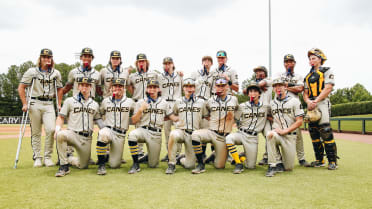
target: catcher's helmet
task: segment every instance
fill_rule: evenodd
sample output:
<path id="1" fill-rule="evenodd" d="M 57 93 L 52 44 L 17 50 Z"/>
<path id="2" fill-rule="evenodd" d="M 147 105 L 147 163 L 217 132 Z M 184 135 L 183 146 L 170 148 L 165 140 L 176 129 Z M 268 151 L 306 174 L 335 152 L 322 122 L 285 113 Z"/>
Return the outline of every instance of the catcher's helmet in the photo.
<path id="1" fill-rule="evenodd" d="M 308 57 L 311 57 L 309 56 L 314 55 L 318 57 L 322 60 L 321 64 L 323 64 L 327 59 L 327 57 L 325 55 L 320 49 L 316 48 L 313 48 L 309 50 L 308 53 Z"/>

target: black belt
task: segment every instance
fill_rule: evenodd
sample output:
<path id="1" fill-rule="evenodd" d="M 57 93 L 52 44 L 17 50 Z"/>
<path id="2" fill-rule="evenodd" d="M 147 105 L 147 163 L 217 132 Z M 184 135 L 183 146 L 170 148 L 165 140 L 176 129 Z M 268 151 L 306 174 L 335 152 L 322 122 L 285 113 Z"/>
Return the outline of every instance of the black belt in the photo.
<path id="1" fill-rule="evenodd" d="M 123 130 L 111 127 L 112 126 L 106 126 L 106 127 L 111 129 L 116 132 L 124 135 L 126 134 L 127 130 Z"/>
<path id="2" fill-rule="evenodd" d="M 290 132 L 292 133 L 288 133 L 287 135 L 297 135 L 297 132 Z"/>
<path id="3" fill-rule="evenodd" d="M 258 135 L 257 132 L 253 131 L 250 131 L 246 129 L 240 128 L 239 130 L 246 133 L 250 135 L 257 136 Z"/>
<path id="4" fill-rule="evenodd" d="M 221 136 L 225 136 L 224 137 L 228 135 L 230 133 L 219 132 L 215 130 L 211 130 L 213 131 L 217 134 Z"/>
<path id="5" fill-rule="evenodd" d="M 31 97 L 31 99 L 33 99 L 41 101 L 52 101 L 52 99 L 51 98 L 39 97 Z"/>
<path id="6" fill-rule="evenodd" d="M 161 129 L 147 126 L 142 126 L 142 128 L 152 131 L 159 132 L 161 132 Z"/>
<path id="7" fill-rule="evenodd" d="M 187 134 L 191 135 L 193 132 L 193 130 L 184 130 Z"/>
<path id="8" fill-rule="evenodd" d="M 135 103 L 136 102 L 139 101 L 137 99 L 133 99 Z"/>
<path id="9" fill-rule="evenodd" d="M 170 101 L 173 102 L 177 100 L 170 99 L 166 99 L 166 101 Z"/>
<path id="10" fill-rule="evenodd" d="M 76 133 L 80 135 L 85 137 L 89 137 L 92 136 L 92 132 L 83 132 L 73 131 Z"/>

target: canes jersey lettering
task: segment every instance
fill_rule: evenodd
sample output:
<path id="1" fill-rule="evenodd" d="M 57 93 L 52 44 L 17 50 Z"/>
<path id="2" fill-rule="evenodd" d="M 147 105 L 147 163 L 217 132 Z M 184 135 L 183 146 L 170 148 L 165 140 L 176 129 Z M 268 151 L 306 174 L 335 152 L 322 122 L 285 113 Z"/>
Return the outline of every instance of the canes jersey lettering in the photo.
<path id="1" fill-rule="evenodd" d="M 238 108 L 239 106 L 237 98 L 235 96 L 227 95 L 224 101 L 220 97 L 216 96 L 211 97 L 208 101 L 206 107 L 208 111 L 210 116 L 209 127 L 212 130 L 218 131 L 219 132 L 230 133 L 232 129 L 232 126 L 234 122 L 234 113 Z"/>
<path id="2" fill-rule="evenodd" d="M 101 118 L 99 111 L 99 104 L 90 98 L 87 100 L 81 99 L 78 93 L 76 96 L 67 98 L 64 102 L 63 106 L 59 114 L 64 117 L 68 119 L 67 123 L 68 125 L 67 129 L 80 132 L 92 132 L 94 127 L 94 120 L 97 120 Z"/>
<path id="3" fill-rule="evenodd" d="M 129 126 L 129 117 L 132 116 L 135 108 L 135 102 L 130 98 L 124 97 L 119 101 L 113 100 L 112 97 L 108 97 L 102 101 L 102 103 L 100 107 L 100 112 L 102 116 L 105 116 L 104 124 L 111 127 L 123 130 L 128 130 Z"/>
<path id="4" fill-rule="evenodd" d="M 264 128 L 267 120 L 267 116 L 269 109 L 270 111 L 270 106 L 259 102 L 257 105 L 253 104 L 253 106 L 249 101 L 239 105 L 239 107 L 235 114 L 235 119 L 240 121 L 239 124 L 239 128 L 241 128 L 254 132 L 261 132 Z"/>
<path id="5" fill-rule="evenodd" d="M 278 100 L 276 97 L 271 103 L 271 114 L 273 117 L 273 128 L 279 128 L 284 129 L 290 127 L 296 121 L 296 117 L 303 116 L 304 116 L 304 111 L 301 104 L 300 100 L 298 99 L 287 95 L 283 100 Z"/>
<path id="6" fill-rule="evenodd" d="M 207 100 L 211 97 L 212 91 L 212 85 L 214 80 L 214 76 L 210 73 L 204 72 L 204 69 L 201 69 L 191 75 L 191 78 L 195 80 L 195 84 L 196 86 L 195 90 L 195 94 L 197 97 L 201 97 Z"/>
<path id="7" fill-rule="evenodd" d="M 26 85 L 32 85 L 32 81 L 33 77 L 35 79 L 33 88 L 32 97 L 54 98 L 55 94 L 56 90 L 55 91 L 55 86 L 54 82 L 56 82 L 56 84 L 57 88 L 61 88 L 63 87 L 61 79 L 61 75 L 59 71 L 55 69 L 51 69 L 50 72 L 46 71 L 39 70 L 38 68 L 29 68 L 24 74 L 20 82 Z"/>
<path id="8" fill-rule="evenodd" d="M 155 128 L 159 128 L 161 129 L 164 123 L 164 117 L 168 116 L 172 114 L 172 109 L 169 103 L 167 102 L 163 99 L 161 98 L 157 98 L 159 99 L 155 102 L 152 101 L 148 102 L 147 100 L 145 101 L 149 103 L 148 108 L 143 111 L 140 121 L 136 124 L 137 127 L 146 126 L 152 127 Z M 140 99 L 136 104 L 135 111 L 134 109 L 134 114 L 137 114 L 136 113 L 142 104 L 145 100 L 144 99 Z"/>
<path id="9" fill-rule="evenodd" d="M 112 81 L 115 79 L 120 78 L 125 80 L 126 84 L 128 84 L 128 77 L 129 79 L 128 71 L 127 69 L 120 66 L 119 70 L 113 70 L 111 66 L 107 66 L 107 67 L 101 70 L 100 73 L 101 84 L 103 85 L 103 97 L 106 98 L 113 95 L 112 94 L 111 89 L 110 89 Z"/>
<path id="10" fill-rule="evenodd" d="M 237 72 L 230 67 L 225 65 L 224 70 L 219 69 L 218 67 L 212 71 L 213 80 L 212 85 L 212 92 L 215 93 L 214 85 L 216 80 L 220 77 L 222 77 L 222 74 L 226 73 L 233 85 L 234 84 L 239 85 L 238 76 Z M 232 91 L 230 87 L 227 93 L 231 95 L 232 93 Z"/>
<path id="11" fill-rule="evenodd" d="M 207 117 L 208 116 L 208 112 L 206 108 L 206 103 L 204 99 L 194 97 L 187 100 L 184 96 L 183 98 L 176 100 L 175 104 L 173 108 L 173 112 L 174 114 L 179 116 L 179 120 L 176 124 L 176 128 L 178 129 L 189 130 L 197 130 L 201 128 L 201 124 L 203 117 Z"/>
<path id="12" fill-rule="evenodd" d="M 153 79 L 157 80 L 157 74 L 154 72 L 147 72 L 139 73 L 138 71 L 135 73 L 133 73 L 129 75 L 129 85 L 132 85 L 133 87 L 133 92 L 132 99 L 136 100 L 135 101 L 146 98 L 146 92 L 147 82 L 149 79 Z"/>
<path id="13" fill-rule="evenodd" d="M 295 73 L 291 74 L 285 73 L 279 73 L 276 77 L 276 78 L 280 78 L 284 81 L 289 84 L 289 87 L 292 83 L 292 85 L 297 86 L 304 86 L 303 77 L 300 75 Z M 289 91 L 287 91 L 287 93 L 288 95 L 293 97 L 299 99 L 299 98 L 298 94 L 293 93 Z"/>
<path id="14" fill-rule="evenodd" d="M 87 77 L 92 78 L 94 82 L 92 85 L 91 93 L 91 97 L 95 98 L 96 86 L 101 86 L 100 73 L 93 68 L 87 71 L 84 71 L 81 67 L 77 67 L 69 72 L 68 78 L 68 82 L 69 84 L 73 84 L 73 95 L 77 95 L 79 92 L 78 87 L 77 78 L 83 77 Z"/>
<path id="15" fill-rule="evenodd" d="M 158 79 L 161 91 L 161 97 L 166 100 L 174 100 L 178 99 L 182 97 L 182 77 L 181 77 L 175 72 L 174 71 L 173 75 L 169 75 L 169 74 L 165 72 L 159 75 L 158 74 Z"/>
<path id="16" fill-rule="evenodd" d="M 320 67 L 319 69 L 314 72 L 310 72 L 310 73 L 306 75 L 304 83 L 305 83 L 305 89 L 309 89 L 309 97 L 312 98 L 319 96 L 326 84 L 330 84 L 334 85 L 335 83 L 334 79 L 334 75 L 332 71 L 329 67 Z M 328 98 L 330 95 L 329 93 Z"/>

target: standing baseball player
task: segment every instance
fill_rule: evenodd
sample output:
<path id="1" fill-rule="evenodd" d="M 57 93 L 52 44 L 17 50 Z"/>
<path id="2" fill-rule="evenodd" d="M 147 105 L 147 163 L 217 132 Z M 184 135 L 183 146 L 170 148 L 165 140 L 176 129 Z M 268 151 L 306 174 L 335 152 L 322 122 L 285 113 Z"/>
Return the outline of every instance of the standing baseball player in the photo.
<path id="1" fill-rule="evenodd" d="M 123 79 L 125 79 L 124 80 L 126 84 L 129 76 L 129 74 L 128 69 L 124 69 L 122 66 L 122 59 L 120 51 L 115 50 L 110 53 L 110 58 L 108 66 L 100 71 L 100 75 L 101 83 L 103 87 L 103 97 L 106 98 L 112 96 L 111 87 L 113 79 L 114 80 L 118 78 Z"/>
<path id="2" fill-rule="evenodd" d="M 176 170 L 176 163 L 177 145 L 180 144 L 185 144 L 185 155 L 180 157 L 177 161 L 186 168 L 194 168 L 196 159 L 192 144 L 192 140 L 191 135 L 194 131 L 200 129 L 202 122 L 203 117 L 207 116 L 206 104 L 204 99 L 195 97 L 195 80 L 191 78 L 186 78 L 183 82 L 184 97 L 176 100 L 173 109 L 173 113 L 178 116 L 179 120 L 176 124 L 176 129 L 171 132 L 168 145 L 168 157 L 169 155 L 168 169 L 166 170 L 166 174 L 173 174 Z"/>
<path id="3" fill-rule="evenodd" d="M 330 123 L 331 109 L 331 104 L 329 98 L 329 96 L 333 89 L 334 83 L 335 85 L 333 71 L 328 67 L 321 67 L 327 59 L 323 52 L 319 49 L 315 48 L 308 51 L 308 56 L 310 64 L 312 67 L 310 72 L 306 76 L 304 81 L 305 83 L 305 88 L 303 96 L 304 100 L 307 104 L 308 110 L 313 110 L 317 107 L 321 113 L 321 119 L 317 122 L 309 123 L 309 130 L 312 141 L 316 159 L 311 165 L 313 167 L 317 167 L 324 166 L 323 155 L 325 149 L 329 164 L 327 169 L 332 170 L 337 170 L 337 149 Z"/>
<path id="4" fill-rule="evenodd" d="M 23 76 L 19 85 L 18 90 L 21 101 L 23 105 L 22 110 L 23 112 L 29 111 L 29 115 L 31 128 L 31 142 L 33 153 L 34 167 L 41 167 L 43 164 L 42 159 L 43 155 L 41 153 L 41 133 L 42 124 L 44 124 L 45 135 L 44 163 L 47 167 L 55 165 L 52 160 L 53 145 L 54 141 L 53 137 L 55 130 L 55 122 L 56 118 L 55 111 L 53 104 L 53 97 L 57 97 L 56 92 L 56 87 L 58 94 L 62 91 L 61 73 L 54 68 L 53 52 L 49 49 L 42 49 L 37 62 L 37 67 L 28 69 Z M 28 99 L 31 99 L 30 104 L 30 109 L 27 111 L 27 103 L 25 89 L 32 85 L 33 90 Z M 57 99 L 60 106 L 62 99 L 63 98 L 59 95 Z"/>
<path id="5" fill-rule="evenodd" d="M 137 128 L 129 133 L 128 142 L 130 150 L 133 160 L 133 164 L 131 168 L 128 173 L 133 174 L 139 172 L 140 168 L 138 160 L 138 143 L 146 143 L 148 152 L 148 166 L 151 168 L 155 168 L 158 164 L 160 155 L 162 139 L 161 128 L 163 126 L 164 120 L 168 118 L 176 122 L 178 118 L 172 114 L 172 110 L 169 104 L 163 99 L 159 96 L 160 92 L 158 80 L 150 79 L 146 87 L 147 98 L 139 100 L 136 105 L 135 112 L 131 119 Z"/>
<path id="6" fill-rule="evenodd" d="M 261 92 L 260 99 L 263 104 L 269 104 L 272 100 L 272 81 L 268 76 L 268 72 L 265 66 L 259 66 L 252 69 L 255 74 L 255 80 L 258 84 L 261 90 Z M 261 132 L 265 139 L 265 152 L 263 155 L 263 159 L 257 164 L 262 165 L 266 165 L 268 164 L 267 145 L 266 137 L 268 132 L 272 130 L 272 125 L 270 120 L 266 120 L 266 123 L 262 132 Z"/>
<path id="7" fill-rule="evenodd" d="M 208 56 L 204 56 L 202 59 L 202 69 L 195 71 L 197 72 L 192 73 L 191 78 L 195 80 L 195 96 L 202 99 L 207 100 L 211 97 L 212 92 L 213 78 L 214 80 L 213 75 L 211 72 L 211 66 L 213 65 L 213 61 L 212 57 Z"/>
<path id="8" fill-rule="evenodd" d="M 203 129 L 194 131 L 192 135 L 192 142 L 194 150 L 197 160 L 198 164 L 196 168 L 192 172 L 193 174 L 197 174 L 205 172 L 205 166 L 203 160 L 203 156 L 202 147 L 201 143 L 212 143 L 215 148 L 215 159 L 214 164 L 215 168 L 224 168 L 227 158 L 227 149 L 225 141 L 225 137 L 231 132 L 234 121 L 234 113 L 238 108 L 239 105 L 236 97 L 228 94 L 229 88 L 228 81 L 223 78 L 218 78 L 215 83 L 215 88 L 216 96 L 211 97 L 207 102 L 206 107 L 210 116 L 209 129 Z"/>
<path id="9" fill-rule="evenodd" d="M 225 78 L 227 82 L 229 87 L 228 92 L 229 95 L 232 95 L 232 91 L 238 92 L 239 90 L 239 86 L 238 75 L 236 71 L 234 70 L 229 66 L 227 66 L 227 55 L 226 51 L 222 50 L 219 50 L 216 55 L 218 63 L 218 67 L 212 72 L 214 77 L 214 82 L 211 84 L 214 84 L 217 79 L 221 77 Z M 215 87 L 214 89 L 212 85 L 212 90 L 214 94 L 215 92 Z"/>
<path id="10" fill-rule="evenodd" d="M 99 175 L 106 175 L 106 170 L 105 166 L 106 160 L 105 156 L 110 144 L 109 164 L 111 168 L 119 168 L 121 164 L 121 160 L 123 155 L 123 151 L 126 133 L 129 127 L 130 115 L 133 114 L 135 104 L 133 100 L 125 96 L 125 79 L 115 78 L 112 82 L 111 91 L 113 95 L 103 100 L 100 109 L 101 116 L 105 116 L 104 123 L 106 127 L 102 128 L 99 132 L 96 147 L 99 167 L 97 173 Z"/>
<path id="11" fill-rule="evenodd" d="M 281 79 L 285 81 L 287 88 L 286 87 L 288 96 L 294 97 L 300 100 L 299 95 L 303 92 L 304 86 L 303 81 L 303 77 L 298 74 L 295 73 L 294 70 L 296 63 L 294 56 L 292 54 L 288 54 L 284 56 L 284 66 L 286 70 L 284 73 L 279 73 L 276 77 L 275 75 L 276 78 L 280 77 Z M 308 166 L 310 165 L 305 159 L 303 140 L 301 129 L 297 129 L 296 149 L 297 157 L 301 166 Z"/>
<path id="12" fill-rule="evenodd" d="M 295 160 L 297 131 L 296 131 L 302 124 L 304 113 L 301 103 L 297 98 L 289 96 L 287 94 L 285 81 L 279 78 L 273 80 L 273 85 L 276 95 L 275 99 L 271 101 L 271 114 L 273 118 L 273 130 L 268 133 L 267 138 L 267 149 L 269 166 L 266 175 L 268 177 L 273 177 L 278 172 L 289 171 L 293 169 Z M 278 162 L 279 158 L 282 162 Z M 281 148 L 279 153 L 279 147 Z"/>
<path id="13" fill-rule="evenodd" d="M 257 158 L 258 144 L 258 133 L 262 132 L 265 126 L 268 112 L 270 108 L 269 104 L 266 104 L 261 101 L 260 100 L 261 89 L 255 81 L 251 81 L 248 85 L 246 91 L 250 99 L 249 101 L 240 104 L 238 109 L 235 114 L 235 119 L 239 121 L 238 132 L 229 134 L 226 138 L 227 147 L 236 164 L 233 173 L 238 174 L 243 171 L 243 163 L 244 162 L 246 168 L 250 169 L 254 169 L 256 165 Z M 235 145 L 243 145 L 244 151 L 244 155 L 239 156 Z M 243 161 L 241 161 L 241 157 Z"/>
<path id="14" fill-rule="evenodd" d="M 66 175 L 70 172 L 67 156 L 67 145 L 71 146 L 76 149 L 79 159 L 78 168 L 87 168 L 89 163 L 91 152 L 92 135 L 94 126 L 94 120 L 100 128 L 104 127 L 99 111 L 99 105 L 90 96 L 92 87 L 93 79 L 88 77 L 81 77 L 77 78 L 79 93 L 66 99 L 60 112 L 56 122 L 56 129 L 57 151 L 60 162 L 60 166 L 58 172 L 54 175 L 57 177 L 62 177 Z M 67 119 L 67 130 L 61 130 L 65 119 Z"/>
<path id="15" fill-rule="evenodd" d="M 175 68 L 173 60 L 171 57 L 165 57 L 163 60 L 163 66 L 164 72 L 158 75 L 158 79 L 160 87 L 161 95 L 162 98 L 169 103 L 172 109 L 174 105 L 176 100 L 181 98 L 182 96 L 182 78 L 179 74 L 175 72 Z M 164 133 L 166 141 L 166 148 L 168 149 L 169 136 L 171 131 L 171 127 L 173 123 L 171 120 L 168 120 L 164 122 Z M 163 158 L 162 157 L 161 161 L 164 162 L 168 161 L 168 154 Z M 180 152 L 182 147 L 177 144 L 178 148 L 178 153 Z"/>

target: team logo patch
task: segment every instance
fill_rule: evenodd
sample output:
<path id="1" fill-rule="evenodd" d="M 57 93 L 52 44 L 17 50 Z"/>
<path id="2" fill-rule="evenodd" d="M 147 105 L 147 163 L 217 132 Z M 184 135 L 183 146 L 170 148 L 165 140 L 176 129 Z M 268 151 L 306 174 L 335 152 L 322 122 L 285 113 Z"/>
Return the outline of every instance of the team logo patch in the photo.
<path id="1" fill-rule="evenodd" d="M 329 76 L 330 79 L 334 79 L 334 75 L 332 74 L 330 75 Z"/>

